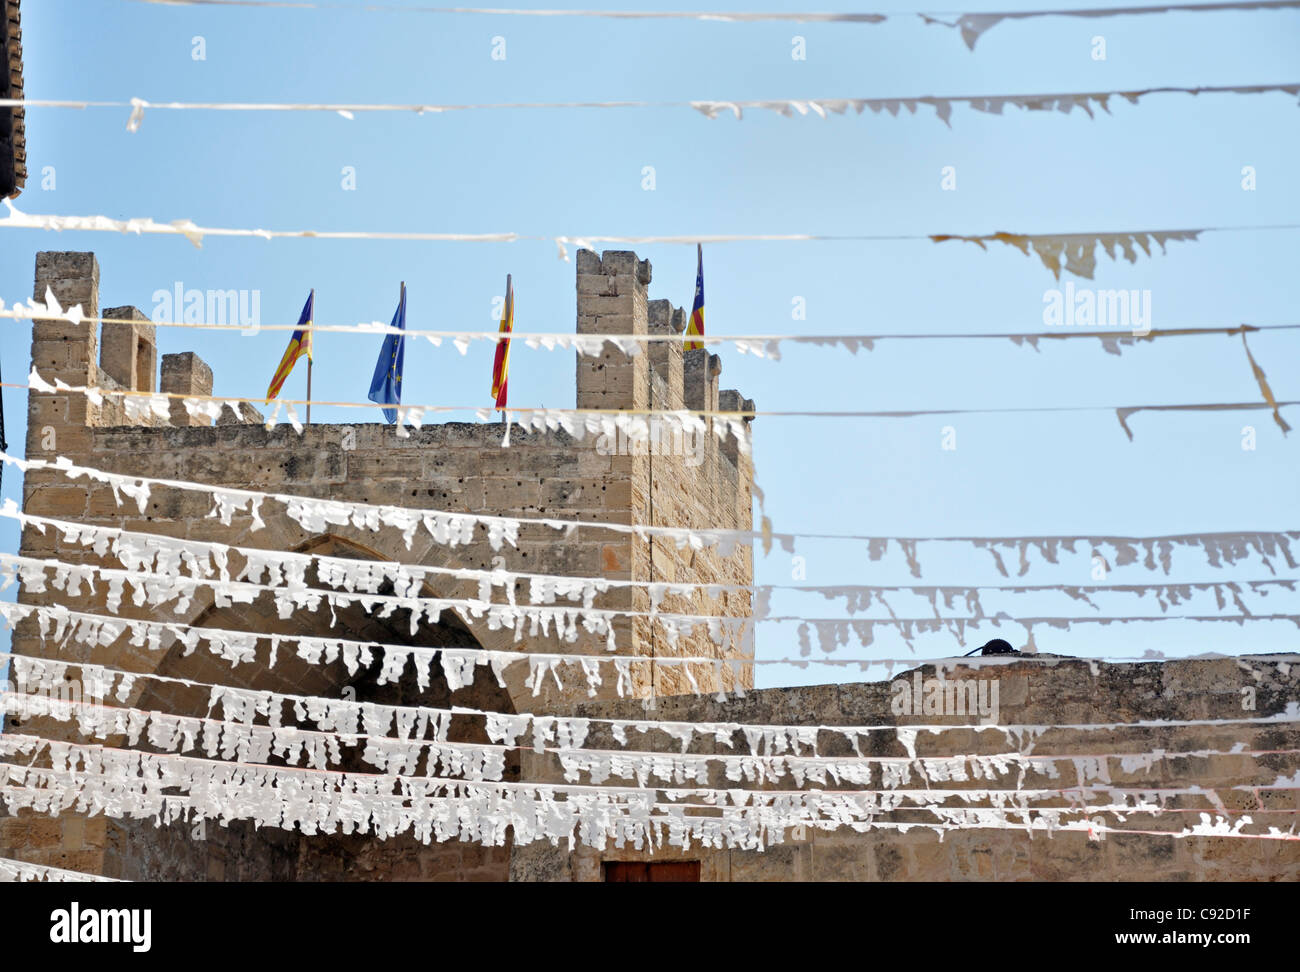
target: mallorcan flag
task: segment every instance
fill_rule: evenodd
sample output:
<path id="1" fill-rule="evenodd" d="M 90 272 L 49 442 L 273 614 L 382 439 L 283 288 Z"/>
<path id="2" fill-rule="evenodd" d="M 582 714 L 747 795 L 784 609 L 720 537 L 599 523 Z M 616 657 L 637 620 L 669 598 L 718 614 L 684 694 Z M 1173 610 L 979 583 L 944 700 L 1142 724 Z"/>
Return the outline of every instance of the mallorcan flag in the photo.
<path id="1" fill-rule="evenodd" d="M 704 348 L 704 342 L 696 340 L 692 341 L 690 337 L 704 337 L 704 303 L 702 249 L 702 245 L 697 244 L 697 255 L 698 259 L 697 274 L 693 307 L 686 331 L 685 350 L 696 350 Z"/>
<path id="2" fill-rule="evenodd" d="M 389 333 L 382 344 L 368 396 L 371 401 L 385 405 L 399 405 L 401 400 L 401 385 L 404 366 L 404 334 Z M 406 288 L 403 281 L 398 306 L 390 326 L 399 331 L 405 331 Z M 387 422 L 395 423 L 398 417 L 396 408 L 383 408 L 383 413 Z"/>
<path id="3" fill-rule="evenodd" d="M 507 403 L 507 394 L 510 338 L 499 338 L 495 353 L 493 366 L 491 392 L 494 398 L 495 408 L 504 409 Z M 513 302 L 512 277 L 508 273 L 504 309 L 498 333 L 508 335 L 512 332 L 514 307 Z"/>
<path id="4" fill-rule="evenodd" d="M 313 288 L 303 309 L 296 329 L 293 333 L 287 348 L 269 385 L 266 398 L 267 402 L 278 396 L 284 383 L 291 372 L 298 359 L 305 354 L 311 361 L 312 353 L 311 326 L 313 322 L 314 289 Z"/>

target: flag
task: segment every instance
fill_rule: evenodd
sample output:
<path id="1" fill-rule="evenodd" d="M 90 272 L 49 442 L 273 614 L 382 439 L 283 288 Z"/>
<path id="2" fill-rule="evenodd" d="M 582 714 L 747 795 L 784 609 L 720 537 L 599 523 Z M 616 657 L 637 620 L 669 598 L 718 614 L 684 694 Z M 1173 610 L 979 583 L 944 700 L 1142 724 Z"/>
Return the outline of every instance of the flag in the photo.
<path id="1" fill-rule="evenodd" d="M 694 301 L 691 314 L 686 331 L 687 339 L 684 346 L 685 350 L 696 350 L 704 348 L 704 342 L 690 340 L 691 336 L 704 337 L 704 301 L 703 280 L 702 245 L 697 244 L 698 265 Z"/>
<path id="2" fill-rule="evenodd" d="M 498 339 L 493 365 L 491 390 L 496 408 L 501 409 L 506 408 L 510 339 Z M 508 273 L 504 310 L 498 333 L 509 335 L 512 331 L 513 323 L 513 294 L 511 277 Z"/>
<path id="3" fill-rule="evenodd" d="M 312 335 L 311 328 L 313 321 L 314 289 L 312 290 L 302 311 L 297 327 L 293 334 L 268 388 L 266 399 L 268 403 L 280 393 L 283 385 L 297 361 L 304 354 L 312 360 Z"/>
<path id="4" fill-rule="evenodd" d="M 400 405 L 404 354 L 404 334 L 390 334 L 386 336 L 380 351 L 368 396 L 371 401 L 386 405 Z M 405 304 L 406 290 L 403 282 L 398 307 L 394 315 L 391 326 L 399 330 L 405 330 Z M 383 412 L 386 422 L 395 423 L 397 419 L 397 409 L 385 408 Z"/>

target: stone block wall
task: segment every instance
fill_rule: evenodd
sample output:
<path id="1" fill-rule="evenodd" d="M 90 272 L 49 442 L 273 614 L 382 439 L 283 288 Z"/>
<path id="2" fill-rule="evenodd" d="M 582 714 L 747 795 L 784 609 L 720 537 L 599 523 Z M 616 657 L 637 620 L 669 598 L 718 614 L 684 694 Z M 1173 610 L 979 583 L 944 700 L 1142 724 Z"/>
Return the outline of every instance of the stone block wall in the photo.
<path id="1" fill-rule="evenodd" d="M 1057 756 L 1058 779 L 1029 773 L 1021 785 L 1028 789 L 1060 789 L 1060 798 L 1030 803 L 1042 807 L 1110 803 L 1109 796 L 1078 794 L 1079 783 L 1097 782 L 1088 762 L 1101 754 L 1197 753 L 1152 761 L 1108 759 L 1110 782 L 1158 796 L 1162 790 L 1202 787 L 1207 794 L 1167 796 L 1164 813 L 1089 814 L 1109 830 L 1097 840 L 1085 833 L 982 829 L 936 832 L 921 825 L 934 816 L 914 810 L 881 811 L 879 821 L 919 824 L 915 829 L 821 830 L 811 827 L 771 835 L 777 842 L 764 851 L 662 847 L 649 850 L 580 847 L 574 852 L 540 843 L 513 848 L 510 874 L 514 880 L 600 881 L 605 861 L 700 861 L 701 881 L 1031 881 L 1300 881 L 1300 840 L 1253 839 L 1224 836 L 1176 837 L 1116 831 L 1180 831 L 1207 815 L 1252 816 L 1247 832 L 1292 831 L 1300 805 L 1300 665 L 1300 659 L 1262 659 L 1190 660 L 1135 664 L 1108 664 L 1066 659 L 1022 661 L 945 671 L 944 678 L 997 681 L 1000 724 L 1037 726 L 1128 723 L 1118 729 L 1049 729 L 1014 741 L 1005 731 L 970 728 L 975 720 L 961 716 L 899 716 L 891 711 L 896 684 L 914 679 L 914 672 L 900 672 L 888 682 L 763 689 L 723 702 L 702 695 L 660 699 L 655 717 L 663 720 L 786 725 L 861 726 L 952 725 L 954 731 L 916 734 L 916 756 L 932 757 L 1029 751 L 1038 756 Z M 898 789 L 1016 789 L 1014 770 L 996 780 L 926 782 L 915 775 Z M 591 718 L 647 719 L 644 704 L 630 701 L 583 704 L 574 713 Z M 863 756 L 904 757 L 909 755 L 893 731 L 867 733 L 860 746 Z M 562 777 L 553 757 L 530 752 L 523 755 L 523 777 L 558 782 Z M 629 733 L 629 748 L 681 753 L 680 741 L 662 732 Z M 728 743 L 696 739 L 688 751 L 718 755 L 749 753 L 745 735 L 737 730 Z M 817 751 L 824 756 L 848 756 L 854 752 L 843 734 L 821 731 Z M 715 763 L 708 786 L 783 790 L 795 787 L 789 776 L 767 786 L 728 781 Z M 607 726 L 596 722 L 586 744 L 594 748 L 617 748 Z M 1223 724 L 1139 727 L 1134 722 L 1216 720 Z M 877 770 L 870 784 L 827 785 L 826 790 L 883 788 Z M 988 806 L 983 800 L 950 799 L 943 805 L 955 809 Z M 1290 706 L 1292 721 L 1227 723 L 1285 714 Z M 1264 755 L 1227 754 L 1236 746 Z"/>
<path id="2" fill-rule="evenodd" d="M 300 435 L 284 424 L 267 429 L 248 408 L 241 423 L 208 425 L 172 398 L 167 417 L 130 421 L 115 395 L 94 404 L 74 392 L 30 393 L 27 457 L 56 459 L 113 472 L 355 502 L 515 517 L 558 517 L 594 523 L 570 535 L 539 524 L 522 524 L 516 545 L 494 550 L 482 529 L 470 545 L 441 546 L 420 529 L 407 548 L 398 531 L 335 527 L 321 533 L 303 529 L 275 502 L 261 505 L 262 529 L 245 513 L 222 525 L 205 494 L 155 487 L 142 510 L 104 485 L 46 470 L 30 471 L 24 483 L 24 508 L 29 514 L 176 537 L 271 550 L 302 551 L 428 565 L 633 580 L 752 584 L 752 561 L 747 546 L 724 558 L 714 550 L 693 553 L 600 526 L 605 523 L 750 528 L 752 465 L 747 456 L 724 457 L 711 433 L 704 435 L 707 461 L 565 434 L 512 431 L 505 449 L 502 425 L 450 423 L 414 430 L 405 438 L 387 425 L 312 425 Z M 391 847 L 264 845 L 267 872 L 247 860 L 258 840 L 234 826 L 207 838 L 201 848 L 180 829 L 166 837 L 142 826 L 109 822 L 103 834 L 74 816 L 54 821 L 67 835 L 9 843 L 30 832 L 25 815 L 0 827 L 0 856 L 126 876 L 320 875 L 392 857 Z M 154 327 L 135 308 L 116 308 L 101 332 L 92 324 L 38 319 L 33 326 L 33 362 L 45 382 L 190 395 L 211 394 L 212 370 L 193 353 L 163 356 L 161 382 L 156 384 Z M 476 644 L 489 649 L 604 653 L 606 637 L 580 629 L 576 643 L 545 632 L 523 638 L 461 614 L 407 641 L 400 620 L 382 622 L 359 610 L 338 622 L 327 609 L 282 620 L 267 597 L 233 609 L 218 604 L 204 587 L 182 612 L 160 612 L 180 624 L 418 644 Z M 26 621 L 14 633 L 14 651 L 255 688 L 329 695 L 350 684 L 342 672 L 317 670 L 297 661 L 237 668 L 165 642 L 160 653 L 119 641 L 95 646 L 45 643 Z M 627 252 L 578 255 L 578 330 L 587 333 L 648 333 L 650 265 Z M 655 376 L 664 389 L 652 391 L 651 354 L 578 356 L 578 406 L 624 410 L 682 406 L 688 381 L 679 346 Z M 446 698 L 451 703 L 510 711 L 567 708 L 589 697 L 579 666 L 566 667 L 563 689 L 547 678 L 535 693 L 523 664 L 509 667 L 503 692 L 483 667 L 474 685 Z M 37 259 L 35 295 L 43 300 L 47 286 L 64 308 L 80 304 L 86 317 L 98 316 L 99 266 L 90 253 L 41 253 Z M 484 849 L 474 860 L 436 848 L 409 849 L 400 873 L 412 877 L 505 875 L 507 852 Z M 94 594 L 20 593 L 24 603 L 61 603 L 80 611 L 159 621 L 160 611 L 127 599 L 113 612 L 102 584 Z M 54 534 L 28 528 L 21 539 L 22 555 L 120 566 Z M 614 625 L 618 653 L 649 659 L 670 650 L 644 617 L 623 617 Z M 642 696 L 683 690 L 690 680 L 649 660 L 632 665 L 632 692 Z M 662 609 L 748 617 L 749 595 L 666 598 Z M 188 713 L 202 710 L 202 700 L 154 693 L 142 678 L 125 704 Z M 623 587 L 598 596 L 595 607 L 649 612 L 648 594 Z M 450 579 L 426 586 L 426 597 L 478 597 L 476 582 Z M 713 657 L 717 650 L 702 630 L 675 650 Z M 55 738 L 74 738 L 67 723 L 25 727 Z M 599 697 L 615 697 L 615 670 L 603 665 Z M 701 665 L 697 683 L 712 689 L 715 668 Z M 751 666 L 738 666 L 740 685 L 752 685 Z M 717 399 L 717 357 L 708 392 Z M 525 604 L 529 594 L 521 582 L 515 594 Z M 752 651 L 752 640 L 730 653 Z"/>
<path id="3" fill-rule="evenodd" d="M 702 433 L 692 434 L 657 416 L 647 416 L 644 434 L 604 437 L 598 448 L 613 455 L 612 467 L 630 486 L 632 522 L 650 525 L 752 530 L 753 459 L 730 434 L 720 442 L 713 419 L 706 417 Z M 685 351 L 678 341 L 652 341 L 632 356 L 606 343 L 599 355 L 577 355 L 577 407 L 619 410 L 719 410 L 721 359 L 704 351 Z M 666 300 L 648 300 L 651 266 L 630 252 L 579 252 L 577 264 L 578 326 L 579 334 L 682 334 L 685 314 Z M 753 577 L 752 548 L 745 544 L 725 558 L 713 547 L 701 550 L 682 549 L 669 537 L 629 546 L 630 560 L 616 564 L 620 578 L 659 583 L 750 585 Z M 728 666 L 661 664 L 636 665 L 633 676 L 639 694 L 654 696 L 718 690 L 752 686 L 752 669 Z M 643 616 L 634 618 L 632 628 L 639 655 L 745 658 L 753 654 L 753 633 L 750 621 L 735 626 L 731 647 L 720 649 L 703 629 L 670 641 L 663 625 Z M 748 619 L 753 611 L 749 591 L 667 595 L 658 608 L 664 612 Z M 650 592 L 642 587 L 630 592 L 630 607 L 645 616 L 652 608 Z M 753 410 L 754 404 L 733 391 L 721 393 L 736 412 Z"/>

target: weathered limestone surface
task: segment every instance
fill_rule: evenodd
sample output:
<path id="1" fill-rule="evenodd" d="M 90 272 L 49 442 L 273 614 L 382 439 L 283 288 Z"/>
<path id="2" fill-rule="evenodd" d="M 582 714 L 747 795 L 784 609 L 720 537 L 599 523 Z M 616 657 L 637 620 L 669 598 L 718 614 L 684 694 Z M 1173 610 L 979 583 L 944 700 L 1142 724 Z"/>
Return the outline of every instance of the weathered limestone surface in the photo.
<path id="1" fill-rule="evenodd" d="M 191 351 L 178 354 L 164 355 L 162 361 L 160 390 L 164 393 L 191 396 L 207 396 L 213 393 L 213 374 L 210 367 Z M 212 425 L 210 418 L 191 416 L 185 407 L 183 401 L 172 398 L 169 405 L 170 423 L 177 427 Z"/>
<path id="2" fill-rule="evenodd" d="M 133 424 L 114 395 L 93 406 L 77 393 L 31 393 L 27 455 L 122 473 L 356 502 L 493 515 L 581 519 L 595 525 L 567 536 L 547 526 L 524 524 L 515 546 L 494 550 L 482 530 L 469 546 L 441 546 L 420 529 L 408 549 L 396 529 L 332 528 L 320 534 L 305 530 L 272 501 L 261 505 L 262 529 L 243 513 L 224 526 L 203 494 L 155 487 L 143 511 L 107 486 L 42 469 L 26 475 L 23 504 L 28 514 L 239 546 L 421 564 L 632 580 L 679 580 L 750 585 L 753 565 L 748 547 L 724 558 L 715 551 L 683 552 L 659 540 L 651 546 L 601 523 L 750 527 L 752 466 L 747 456 L 719 456 L 711 429 L 695 443 L 645 441 L 512 430 L 510 448 L 502 448 L 502 426 L 452 423 L 413 430 L 408 438 L 378 424 L 263 427 L 255 409 L 245 408 L 239 423 L 226 408 L 215 426 L 191 416 L 179 398 L 171 400 L 166 420 L 152 414 Z M 22 816 L 0 829 L 0 846 L 22 859 L 136 877 L 390 876 L 415 878 L 505 876 L 509 851 L 379 843 L 375 841 L 267 836 L 209 821 L 202 841 L 183 829 L 108 822 L 97 844 L 87 843 L 85 822 L 69 816 L 74 835 L 38 844 L 26 838 L 28 821 Z M 33 362 L 45 381 L 186 395 L 212 394 L 213 371 L 193 352 L 164 356 L 158 383 L 154 327 L 135 307 L 115 308 L 104 328 L 52 320 L 33 322 Z M 357 609 L 332 620 L 328 608 L 280 619 L 271 600 L 220 608 L 203 588 L 182 613 L 165 612 L 167 620 L 208 627 L 422 645 L 446 644 L 581 653 L 606 651 L 606 636 L 581 630 L 573 643 L 552 632 L 524 638 L 445 611 L 444 623 L 411 636 L 404 611 L 382 620 Z M 238 666 L 164 642 L 161 653 L 120 641 L 91 648 L 72 641 L 56 648 L 25 622 L 15 633 L 16 652 L 289 693 L 336 695 L 346 686 L 372 701 L 385 694 L 371 670 L 358 677 L 283 657 L 270 667 L 264 645 L 255 663 Z M 648 333 L 650 265 L 629 252 L 583 253 L 578 256 L 577 307 L 580 333 Z M 578 357 L 577 399 L 581 407 L 638 409 L 682 406 L 683 366 L 680 348 L 656 370 L 656 381 L 673 392 L 652 391 L 649 354 Z M 451 694 L 442 680 L 425 693 L 403 684 L 405 700 L 517 711 L 547 711 L 588 699 L 580 668 L 568 668 L 563 691 L 548 679 L 536 693 L 526 684 L 528 665 L 509 667 L 505 690 L 481 667 L 474 685 Z M 81 303 L 85 316 L 98 315 L 99 266 L 92 253 L 40 253 L 34 293 L 43 300 L 47 286 L 65 308 Z M 670 648 L 644 617 L 622 617 L 615 626 L 618 653 L 650 659 L 671 652 L 717 657 L 718 650 L 702 631 Z M 101 562 L 94 554 L 54 533 L 27 529 L 20 553 L 77 562 Z M 749 595 L 666 597 L 662 609 L 749 618 Z M 161 692 L 140 679 L 126 705 L 201 715 L 206 701 L 191 693 Z M 686 675 L 646 660 L 631 667 L 634 693 L 684 691 Z M 109 614 L 104 587 L 95 594 L 21 593 L 24 603 L 64 603 L 80 611 Z M 647 592 L 619 588 L 597 597 L 595 607 L 649 611 Z M 478 597 L 477 583 L 450 579 L 425 587 L 428 597 Z M 157 620 L 159 612 L 125 598 L 117 616 Z M 751 665 L 723 669 L 725 684 L 752 685 Z M 48 724 L 26 730 L 60 738 L 77 738 L 69 724 Z M 702 688 L 715 688 L 718 674 L 710 664 L 695 674 Z M 752 639 L 744 634 L 728 655 L 752 658 Z M 599 697 L 614 697 L 617 679 L 607 665 Z M 481 727 L 459 733 L 467 742 L 481 737 Z M 514 593 L 528 603 L 523 581 Z"/>
<path id="3" fill-rule="evenodd" d="M 807 830 L 772 835 L 777 842 L 763 852 L 664 847 L 642 852 L 626 848 L 568 850 L 540 844 L 513 848 L 510 873 L 513 880 L 599 881 L 604 861 L 699 860 L 705 881 L 959 881 L 972 880 L 1199 881 L 1300 880 L 1300 842 L 1213 837 L 1175 837 L 1111 833 L 1094 840 L 1085 833 L 1028 834 L 1023 830 L 950 830 L 941 839 L 933 830 Z M 1001 724 L 1027 725 L 1121 723 L 1147 721 L 1256 719 L 1286 712 L 1300 694 L 1300 659 L 1281 661 L 1233 659 L 1134 664 L 1022 661 L 945 672 L 945 678 L 997 681 Z M 1025 788 L 1070 790 L 1080 779 L 1072 758 L 1117 753 L 1230 751 L 1235 745 L 1272 755 L 1210 755 L 1170 758 L 1124 772 L 1118 760 L 1108 762 L 1114 785 L 1154 791 L 1199 786 L 1212 790 L 1230 814 L 1255 813 L 1255 820 L 1289 829 L 1300 806 L 1297 789 L 1252 789 L 1282 782 L 1294 787 L 1300 759 L 1300 726 L 1286 723 L 1046 731 L 1032 742 L 1034 755 L 1067 757 L 1056 765 L 1061 777 L 1027 776 Z M 698 695 L 659 699 L 652 714 L 641 700 L 580 705 L 574 712 L 586 717 L 823 726 L 972 725 L 971 717 L 892 714 L 893 685 L 914 678 L 908 671 L 887 682 L 756 690 L 724 702 Z M 1005 731 L 970 729 L 917 734 L 918 757 L 1018 752 Z M 1177 832 L 1215 809 L 1204 797 L 1171 796 L 1165 814 L 1131 813 L 1123 821 L 1101 814 L 1107 828 Z M 906 757 L 892 730 L 859 737 L 863 756 Z M 525 752 L 520 770 L 526 779 L 561 780 L 559 769 L 549 756 Z M 680 742 L 661 731 L 643 735 L 629 732 L 629 745 L 658 752 L 680 752 Z M 696 740 L 688 752 L 738 754 L 750 752 L 744 733 L 735 732 L 730 745 Z M 826 756 L 849 756 L 853 750 L 843 734 L 821 731 L 817 751 Z M 936 783 L 943 789 L 1015 787 L 1015 774 L 1002 779 Z M 586 744 L 594 748 L 613 748 L 609 729 L 596 722 Z M 927 813 L 881 813 L 881 821 L 917 822 L 934 819 Z M 745 785 L 726 781 L 720 767 L 711 769 L 710 787 Z M 790 789 L 790 778 L 760 789 Z M 950 799 L 952 808 L 982 805 Z M 1036 806 L 1068 806 L 1064 798 Z M 905 787 L 925 787 L 916 777 Z"/>
<path id="4" fill-rule="evenodd" d="M 150 392 L 155 391 L 154 380 L 157 365 L 156 328 L 138 308 L 128 306 L 106 309 L 102 316 L 115 320 L 102 324 L 101 332 L 100 369 L 121 387 Z"/>

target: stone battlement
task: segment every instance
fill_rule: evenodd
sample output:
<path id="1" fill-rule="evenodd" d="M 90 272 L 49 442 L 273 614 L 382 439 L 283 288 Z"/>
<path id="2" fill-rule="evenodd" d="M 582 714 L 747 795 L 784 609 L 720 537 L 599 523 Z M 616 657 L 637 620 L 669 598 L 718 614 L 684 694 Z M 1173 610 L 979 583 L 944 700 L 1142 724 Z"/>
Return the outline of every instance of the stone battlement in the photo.
<path id="1" fill-rule="evenodd" d="M 369 503 L 523 518 L 552 516 L 606 523 L 752 529 L 752 462 L 733 434 L 720 440 L 710 422 L 686 436 L 680 424 L 645 422 L 647 435 L 512 431 L 506 448 L 500 424 L 431 424 L 399 438 L 391 425 L 317 424 L 296 433 L 286 424 L 266 428 L 258 411 L 246 406 L 239 421 L 224 407 L 216 424 L 173 397 L 164 417 L 143 408 L 128 413 L 116 395 L 91 404 L 81 393 L 30 392 L 27 457 L 67 457 L 77 464 L 127 474 Z M 682 552 L 672 542 L 639 540 L 629 533 L 589 528 L 565 538 L 549 527 L 523 525 L 516 549 L 493 550 L 486 541 L 456 548 L 431 545 L 418 562 L 448 567 L 489 568 L 500 564 L 519 571 L 620 580 L 752 584 L 752 554 L 746 546 L 722 558 L 715 549 Z M 144 512 L 119 505 L 113 489 L 42 470 L 27 473 L 23 494 L 26 512 L 184 537 L 289 550 L 314 549 L 327 539 L 382 559 L 411 562 L 416 557 L 395 538 L 346 527 L 316 537 L 274 512 L 265 531 L 226 527 L 207 517 L 211 500 L 192 492 L 157 490 Z M 195 352 L 162 355 L 159 374 L 155 325 L 136 307 L 105 309 L 103 326 L 52 319 L 33 321 L 32 363 L 46 382 L 191 396 L 211 396 L 217 377 Z M 610 409 L 753 409 L 736 391 L 718 391 L 719 357 L 657 341 L 633 356 L 608 346 L 597 356 L 577 355 L 577 406 Z M 580 252 L 577 259 L 577 331 L 584 334 L 646 334 L 667 328 L 681 334 L 685 315 L 666 301 L 647 301 L 651 265 L 626 251 Z M 37 255 L 33 296 L 43 301 L 48 288 L 63 308 L 80 305 L 86 318 L 99 316 L 100 267 L 93 253 L 44 252 Z M 644 616 L 616 621 L 618 650 L 631 656 L 720 653 L 703 629 L 666 647 Z M 749 593 L 665 597 L 663 611 L 749 618 Z M 647 663 L 632 668 L 634 695 L 655 696 L 692 690 L 684 669 Z M 601 596 L 596 606 L 647 612 L 651 604 L 646 589 L 622 587 Z M 23 536 L 23 553 L 77 560 L 84 555 L 30 529 Z M 603 638 L 585 631 L 576 644 L 542 634 L 531 643 L 555 651 L 603 650 Z M 530 708 L 574 700 L 551 687 L 535 696 L 515 684 L 517 702 Z M 475 630 L 478 641 L 507 650 L 515 644 L 509 632 Z M 710 665 L 692 673 L 702 691 L 716 690 L 718 674 Z M 752 670 L 744 666 L 736 683 L 729 667 L 720 673 L 725 687 L 752 685 Z M 722 654 L 752 658 L 752 631 L 746 630 L 742 647 Z"/>
<path id="2" fill-rule="evenodd" d="M 752 665 L 664 665 L 658 660 L 673 655 L 752 660 L 752 550 L 686 549 L 610 527 L 637 524 L 752 529 L 752 462 L 705 428 L 688 440 L 513 430 L 506 448 L 501 424 L 432 424 L 399 437 L 394 427 L 380 424 L 264 425 L 255 409 L 223 410 L 216 424 L 173 398 L 164 413 L 124 408 L 118 395 L 91 402 L 81 393 L 31 391 L 26 454 L 124 474 L 362 503 L 516 518 L 558 518 L 590 524 L 572 532 L 523 521 L 513 542 L 494 547 L 481 528 L 468 543 L 435 542 L 428 532 L 330 525 L 310 530 L 273 500 L 223 523 L 205 492 L 153 486 L 142 506 L 100 483 L 41 468 L 25 472 L 22 504 L 29 515 L 238 547 L 444 568 L 495 569 L 563 577 L 732 585 L 725 593 L 698 588 L 662 597 L 660 611 L 725 617 L 741 634 L 724 647 L 713 643 L 704 624 L 668 643 L 659 625 L 651 626 L 649 589 L 625 584 L 595 594 L 590 607 L 615 611 L 605 632 L 582 623 L 497 624 L 456 605 L 414 620 L 411 609 L 362 601 L 283 608 L 269 592 L 234 601 L 201 584 L 183 604 L 115 603 L 108 590 L 21 589 L 19 600 L 127 620 L 166 621 L 178 627 L 145 645 L 124 629 L 114 640 L 56 642 L 43 636 L 34 617 L 18 622 L 12 639 L 15 653 L 99 664 L 121 671 L 246 688 L 412 705 L 460 705 L 505 713 L 563 711 L 588 698 L 657 698 L 683 692 L 753 687 Z M 0 820 L 0 853 L 78 870 L 128 877 L 248 877 L 252 862 L 270 877 L 312 879 L 371 869 L 396 878 L 506 878 L 509 849 L 421 843 L 410 837 L 381 842 L 359 836 L 259 832 L 245 824 L 209 828 L 207 840 L 194 840 L 187 823 L 158 830 L 149 822 L 87 818 L 71 812 L 47 821 L 27 815 Z M 220 377 L 193 351 L 158 358 L 155 325 L 133 306 L 104 311 L 104 326 L 51 319 L 33 321 L 32 363 L 47 383 L 209 396 Z M 578 360 L 577 405 L 592 408 L 680 408 L 689 401 L 716 408 L 719 359 L 675 345 L 631 356 L 613 352 Z M 534 673 L 530 663 L 478 667 L 449 680 L 438 658 L 423 685 L 409 668 L 396 684 L 380 677 L 380 653 L 359 669 L 298 655 L 299 639 L 567 654 L 607 654 L 609 634 L 627 666 L 599 665 L 600 682 L 591 685 L 577 663 Z M 648 333 L 650 265 L 627 252 L 578 255 L 578 330 L 582 333 Z M 35 296 L 99 317 L 99 265 L 92 253 L 40 253 L 36 261 Z M 207 694 L 140 678 L 118 703 L 198 718 L 210 709 Z M 122 565 L 54 531 L 28 527 L 22 532 L 21 554 L 81 564 Z M 257 634 L 256 656 L 237 665 L 177 637 L 183 628 Z M 418 596 L 458 600 L 484 597 L 477 580 L 430 572 Z M 7 727 L 56 739 L 79 739 L 76 725 L 37 719 Z M 487 742 L 482 726 L 471 720 L 450 730 L 453 741 Z M 529 581 L 517 580 L 513 591 L 493 590 L 494 599 L 530 604 Z M 229 553 L 232 576 L 243 567 L 244 554 Z M 312 569 L 308 586 L 328 587 Z M 656 327 L 668 303 L 655 302 Z M 557 608 L 582 606 L 560 597 Z"/>

